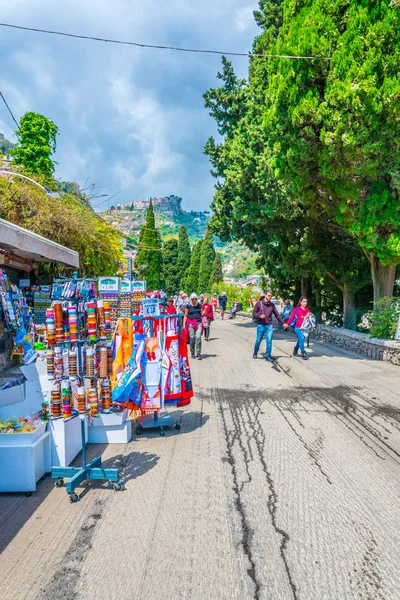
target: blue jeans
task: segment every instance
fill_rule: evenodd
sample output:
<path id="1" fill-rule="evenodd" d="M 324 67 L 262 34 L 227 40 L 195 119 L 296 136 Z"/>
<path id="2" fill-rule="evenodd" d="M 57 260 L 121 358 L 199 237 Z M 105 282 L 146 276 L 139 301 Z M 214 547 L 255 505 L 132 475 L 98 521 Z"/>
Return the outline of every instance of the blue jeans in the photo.
<path id="1" fill-rule="evenodd" d="M 294 331 L 297 337 L 297 343 L 295 347 L 295 351 L 296 351 L 300 350 L 303 354 L 305 351 L 305 337 L 303 333 L 300 328 L 299 328 L 294 327 Z"/>
<path id="2" fill-rule="evenodd" d="M 273 329 L 273 325 L 267 325 L 259 324 L 257 327 L 257 335 L 255 344 L 254 349 L 254 354 L 257 354 L 264 336 L 266 337 L 266 357 L 271 356 L 272 346 Z"/>

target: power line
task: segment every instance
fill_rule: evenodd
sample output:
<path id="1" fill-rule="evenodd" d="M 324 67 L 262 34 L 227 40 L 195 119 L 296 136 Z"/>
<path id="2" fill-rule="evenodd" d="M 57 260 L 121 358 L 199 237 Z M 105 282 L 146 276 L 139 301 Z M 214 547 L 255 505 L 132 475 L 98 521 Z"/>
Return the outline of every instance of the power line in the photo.
<path id="1" fill-rule="evenodd" d="M 226 52 L 214 50 L 186 48 L 181 47 L 146 44 L 141 43 L 90 36 L 35 28 L 15 25 L 11 24 L 0 23 L 0 26 L 39 33 L 43 33 L 48 34 L 88 40 L 146 48 L 169 50 L 192 53 L 199 53 L 223 55 L 227 56 L 258 57 L 272 58 L 295 59 L 300 59 L 315 60 L 319 58 L 325 60 L 329 60 L 331 58 L 310 56 L 284 55 L 273 54 L 253 53 Z"/>
<path id="2" fill-rule="evenodd" d="M 0 95 L 4 102 L 9 112 L 17 127 L 18 129 L 18 124 L 4 96 L 2 92 L 0 90 Z"/>

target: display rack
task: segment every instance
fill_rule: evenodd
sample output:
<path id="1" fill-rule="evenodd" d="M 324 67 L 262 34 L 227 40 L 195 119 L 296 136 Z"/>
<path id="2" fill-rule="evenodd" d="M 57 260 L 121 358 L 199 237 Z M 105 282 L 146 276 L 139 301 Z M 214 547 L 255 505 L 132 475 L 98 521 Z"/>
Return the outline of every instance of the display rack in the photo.
<path id="1" fill-rule="evenodd" d="M 87 463 L 86 454 L 86 429 L 85 422 L 87 418 L 87 413 L 80 413 L 79 416 L 81 423 L 81 440 L 82 462 L 81 467 L 59 466 L 53 466 L 51 473 L 52 479 L 54 479 L 56 487 L 62 487 L 64 484 L 64 478 L 70 479 L 66 484 L 66 490 L 72 503 L 76 502 L 80 499 L 74 490 L 86 480 L 102 480 L 109 481 L 112 485 L 114 490 L 118 491 L 122 489 L 122 483 L 119 479 L 119 470 L 114 468 L 108 469 L 103 469 L 102 464 L 101 457 L 97 456 L 91 462 Z M 78 368 L 79 378 L 82 383 L 83 378 L 82 355 L 81 351 L 84 343 L 89 340 L 82 340 L 80 327 L 78 327 L 78 338 L 77 343 L 78 351 L 77 355 L 78 359 Z M 70 281 L 77 283 L 79 274 L 75 272 L 72 279 L 63 278 L 58 282 L 66 282 Z M 70 298 L 69 301 L 77 303 L 75 298 Z"/>
<path id="2" fill-rule="evenodd" d="M 164 427 L 175 427 L 176 430 L 180 430 L 182 424 L 167 413 L 159 414 L 157 410 L 155 410 L 152 416 L 137 417 L 135 421 L 136 422 L 137 434 L 139 435 L 146 429 L 160 429 L 160 435 L 165 436 Z M 132 317 L 132 321 L 149 321 L 150 327 L 150 335 L 153 336 L 153 324 L 155 320 L 162 320 L 168 318 L 178 317 L 178 314 L 159 314 L 161 315 L 149 316 L 145 316 L 141 315 Z"/>
<path id="3" fill-rule="evenodd" d="M 102 468 L 102 464 L 101 457 L 97 456 L 91 462 L 87 464 L 86 459 L 86 447 L 85 424 L 86 417 L 80 416 L 81 424 L 82 458 L 82 465 L 79 467 L 53 467 L 51 475 L 55 482 L 56 487 L 62 487 L 64 484 L 64 478 L 70 478 L 66 485 L 66 490 L 72 503 L 77 502 L 80 497 L 73 491 L 86 480 L 103 480 L 111 482 L 114 490 L 118 491 L 122 489 L 122 483 L 119 479 L 119 470 L 114 468 L 106 469 Z"/>

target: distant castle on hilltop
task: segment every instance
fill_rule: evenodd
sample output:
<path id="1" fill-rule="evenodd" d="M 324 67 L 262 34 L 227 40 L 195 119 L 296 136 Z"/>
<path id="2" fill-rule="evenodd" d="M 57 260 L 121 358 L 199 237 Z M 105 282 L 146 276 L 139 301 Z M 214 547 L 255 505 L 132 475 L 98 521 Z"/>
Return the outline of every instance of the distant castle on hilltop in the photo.
<path id="1" fill-rule="evenodd" d="M 150 203 L 150 200 L 152 200 L 153 206 L 155 211 L 164 213 L 172 216 L 176 216 L 182 213 L 182 198 L 174 195 L 164 197 L 152 198 L 149 197 L 134 203 L 134 208 L 139 210 L 143 209 L 147 209 Z"/>
<path id="2" fill-rule="evenodd" d="M 183 214 L 182 205 L 182 198 L 174 195 L 163 197 L 149 197 L 133 203 L 122 204 L 118 204 L 111 207 L 111 211 L 142 210 L 147 209 L 151 201 L 152 201 L 155 212 L 161 212 L 172 217 L 176 217 Z"/>

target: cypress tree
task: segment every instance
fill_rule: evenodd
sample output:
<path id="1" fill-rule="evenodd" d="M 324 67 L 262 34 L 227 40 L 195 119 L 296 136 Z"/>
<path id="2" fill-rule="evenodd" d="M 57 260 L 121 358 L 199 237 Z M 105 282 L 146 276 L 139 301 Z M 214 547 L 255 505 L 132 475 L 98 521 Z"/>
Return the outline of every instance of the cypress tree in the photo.
<path id="1" fill-rule="evenodd" d="M 187 290 L 188 294 L 198 290 L 198 282 L 200 266 L 201 252 L 203 241 L 201 238 L 194 246 L 192 250 L 191 257 L 191 261 L 183 287 Z"/>
<path id="2" fill-rule="evenodd" d="M 138 253 L 135 261 L 135 265 L 141 276 L 146 280 L 147 288 L 153 290 L 160 289 L 161 285 L 162 266 L 161 255 L 161 239 L 158 231 L 155 226 L 155 218 L 151 199 L 146 215 L 146 221 L 141 229 L 139 237 Z"/>
<path id="3" fill-rule="evenodd" d="M 211 274 L 210 278 L 209 287 L 210 291 L 214 284 L 217 284 L 223 281 L 223 268 L 221 255 L 218 251 L 215 255 L 215 257 Z"/>
<path id="4" fill-rule="evenodd" d="M 182 225 L 179 230 L 178 243 L 178 258 L 177 262 L 180 273 L 180 286 L 183 287 L 186 280 L 187 273 L 191 260 L 191 251 L 190 246 L 189 239 L 186 227 Z"/>
<path id="5" fill-rule="evenodd" d="M 178 240 L 175 238 L 171 238 L 164 243 L 162 250 L 163 274 L 164 290 L 170 294 L 178 293 L 181 281 L 181 275 L 178 263 Z"/>
<path id="6" fill-rule="evenodd" d="M 199 275 L 198 284 L 199 291 L 204 293 L 208 290 L 215 257 L 215 252 L 213 244 L 213 238 L 211 230 L 209 227 L 207 227 L 201 250 L 200 267 Z"/>

